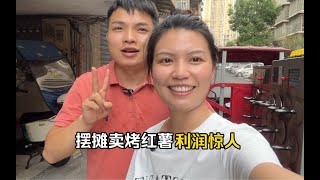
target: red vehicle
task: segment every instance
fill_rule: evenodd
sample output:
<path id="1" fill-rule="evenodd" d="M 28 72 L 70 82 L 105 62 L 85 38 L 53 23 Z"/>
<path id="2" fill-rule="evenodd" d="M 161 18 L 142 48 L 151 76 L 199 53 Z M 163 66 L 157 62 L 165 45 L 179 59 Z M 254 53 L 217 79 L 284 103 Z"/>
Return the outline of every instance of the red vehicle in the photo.
<path id="1" fill-rule="evenodd" d="M 221 115 L 235 123 L 246 123 L 255 128 L 264 135 L 274 150 L 283 166 L 299 174 L 303 174 L 304 170 L 304 140 L 303 136 L 304 132 L 304 56 L 294 57 L 289 57 L 291 50 L 278 47 L 258 47 L 250 46 L 240 47 L 234 46 L 232 47 L 224 47 L 219 50 L 219 66 L 217 76 L 220 75 L 220 82 L 212 84 L 207 99 L 214 109 Z M 257 66 L 253 67 L 253 72 L 252 79 L 246 83 L 230 82 L 225 81 L 231 77 L 235 79 L 242 80 L 237 77 L 232 77 L 229 71 L 225 71 L 226 64 L 231 62 L 245 62 L 249 63 L 261 62 L 265 66 Z M 226 90 L 230 91 L 230 95 L 226 95 Z M 220 88 L 219 92 L 213 91 Z"/>
<path id="2" fill-rule="evenodd" d="M 279 47 L 268 47 L 246 46 L 232 46 L 230 47 L 224 47 L 219 49 L 218 61 L 221 62 L 221 76 L 220 83 L 216 83 L 211 85 L 211 93 L 214 88 L 220 87 L 220 94 L 218 98 L 216 94 L 214 98 L 208 97 L 208 101 L 217 112 L 221 115 L 222 114 L 233 122 L 240 123 L 244 122 L 246 123 L 250 123 L 247 118 L 242 116 L 250 113 L 250 103 L 242 98 L 251 96 L 254 84 L 234 83 L 230 83 L 224 82 L 225 72 L 226 63 L 233 62 L 261 62 L 265 65 L 271 65 L 273 60 L 283 59 L 290 54 L 291 50 Z M 231 87 L 231 92 L 230 97 L 224 97 L 224 88 Z"/>

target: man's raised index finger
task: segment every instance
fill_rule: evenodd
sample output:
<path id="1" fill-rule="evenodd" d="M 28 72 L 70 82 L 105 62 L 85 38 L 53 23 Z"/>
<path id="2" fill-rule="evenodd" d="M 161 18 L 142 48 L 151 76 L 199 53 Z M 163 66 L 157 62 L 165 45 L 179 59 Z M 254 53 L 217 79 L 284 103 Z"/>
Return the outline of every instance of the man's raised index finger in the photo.
<path id="1" fill-rule="evenodd" d="M 108 69 L 107 68 L 104 80 L 102 89 L 99 91 L 101 92 L 103 96 L 101 97 L 104 97 L 106 93 L 109 86 L 110 80 L 110 70 Z"/>
<path id="2" fill-rule="evenodd" d="M 99 82 L 98 78 L 97 69 L 94 67 L 92 67 L 92 93 L 98 93 L 99 91 Z"/>

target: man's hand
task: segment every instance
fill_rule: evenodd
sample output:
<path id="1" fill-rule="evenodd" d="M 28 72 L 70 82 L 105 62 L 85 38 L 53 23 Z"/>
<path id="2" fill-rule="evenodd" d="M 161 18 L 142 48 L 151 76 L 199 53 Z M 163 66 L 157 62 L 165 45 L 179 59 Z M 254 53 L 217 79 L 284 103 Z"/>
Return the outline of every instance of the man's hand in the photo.
<path id="1" fill-rule="evenodd" d="M 97 70 L 96 68 L 92 67 L 92 95 L 90 96 L 83 102 L 82 107 L 82 120 L 88 125 L 92 125 L 98 120 L 107 117 L 107 116 L 110 112 L 112 108 L 112 103 L 106 100 L 105 98 L 107 90 L 109 86 L 110 73 L 108 68 L 106 71 L 105 78 L 103 83 L 103 87 L 99 90 L 99 81 L 98 77 Z"/>

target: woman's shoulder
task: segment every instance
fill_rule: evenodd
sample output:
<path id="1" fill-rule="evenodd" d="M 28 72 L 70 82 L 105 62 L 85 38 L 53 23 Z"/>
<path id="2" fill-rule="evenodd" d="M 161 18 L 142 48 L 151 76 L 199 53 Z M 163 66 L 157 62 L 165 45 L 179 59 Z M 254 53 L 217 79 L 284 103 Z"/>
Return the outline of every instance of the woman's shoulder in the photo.
<path id="1" fill-rule="evenodd" d="M 222 117 L 218 114 L 217 113 L 213 113 L 210 117 L 210 119 L 207 124 L 206 127 L 211 127 L 211 131 L 224 132 L 222 133 L 238 132 L 242 132 L 252 134 L 250 133 L 256 134 L 254 133 L 259 133 L 256 129 L 249 125 L 245 123 L 235 123 L 227 119 Z"/>
<path id="2" fill-rule="evenodd" d="M 153 126 L 152 126 L 145 131 L 148 133 L 158 133 L 163 125 L 167 120 L 168 119 L 165 119 L 161 121 Z"/>

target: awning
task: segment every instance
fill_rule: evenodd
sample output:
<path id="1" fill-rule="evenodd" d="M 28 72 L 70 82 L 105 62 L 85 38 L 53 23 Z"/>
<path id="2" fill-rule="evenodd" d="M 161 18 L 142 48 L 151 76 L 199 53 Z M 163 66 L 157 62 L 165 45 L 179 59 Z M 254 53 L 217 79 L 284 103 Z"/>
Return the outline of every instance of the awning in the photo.
<path id="1" fill-rule="evenodd" d="M 61 59 L 65 57 L 59 49 L 52 44 L 48 42 L 44 41 L 32 40 L 16 40 L 16 58 L 20 59 L 21 58 L 25 60 L 31 61 L 34 60 L 52 60 Z"/>
<path id="2" fill-rule="evenodd" d="M 278 60 L 279 58 L 280 52 L 284 52 L 284 57 L 288 57 L 291 51 L 292 50 L 280 47 L 255 46 L 230 46 L 228 47 L 223 47 L 219 48 L 219 62 L 221 62 L 222 58 L 222 53 L 223 51 L 227 51 L 227 55 L 226 62 L 262 62 L 266 65 L 271 65 L 273 60 Z"/>

